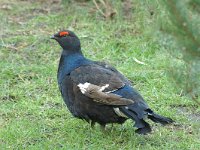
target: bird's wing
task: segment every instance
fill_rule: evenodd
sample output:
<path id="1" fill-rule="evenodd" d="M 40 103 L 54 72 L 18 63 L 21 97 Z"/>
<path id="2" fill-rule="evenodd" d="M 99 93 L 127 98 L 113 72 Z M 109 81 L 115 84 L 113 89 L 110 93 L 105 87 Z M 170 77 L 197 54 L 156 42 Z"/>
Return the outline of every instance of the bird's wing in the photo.
<path id="1" fill-rule="evenodd" d="M 103 67 L 110 70 L 111 71 L 117 74 L 120 79 L 124 81 L 125 84 L 126 82 L 126 84 L 131 86 L 132 85 L 131 81 L 124 77 L 125 76 L 121 74 L 117 69 L 113 67 L 109 64 L 104 62 L 94 61 L 94 63 Z"/>
<path id="2" fill-rule="evenodd" d="M 86 96 L 91 98 L 92 100 L 102 104 L 111 105 L 128 105 L 134 103 L 134 101 L 133 100 L 124 98 L 119 95 L 117 95 L 110 92 L 112 92 L 117 90 L 125 86 L 125 84 L 116 73 L 98 65 L 95 64 L 91 65 L 81 66 L 70 73 L 70 76 L 73 81 L 79 88 L 82 93 Z"/>

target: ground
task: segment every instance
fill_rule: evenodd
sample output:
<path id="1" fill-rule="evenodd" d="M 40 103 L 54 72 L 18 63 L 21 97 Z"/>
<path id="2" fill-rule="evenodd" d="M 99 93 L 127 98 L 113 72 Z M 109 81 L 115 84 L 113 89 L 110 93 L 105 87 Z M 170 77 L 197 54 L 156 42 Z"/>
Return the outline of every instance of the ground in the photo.
<path id="1" fill-rule="evenodd" d="M 181 90 L 174 88 L 170 78 L 166 75 L 166 69 L 171 57 L 167 51 L 167 47 L 162 47 L 149 32 L 154 23 L 154 14 L 151 8 L 145 9 L 135 2 L 132 16 L 123 17 L 123 11 L 120 4 L 116 3 L 117 14 L 113 20 L 109 19 L 104 19 L 96 9 L 92 1 L 85 3 L 54 0 L 49 1 L 41 0 L 36 2 L 31 0 L 12 0 L 8 1 L 4 0 L 0 0 L 1 33 L 0 56 L 0 66 L 1 70 L 0 87 L 0 149 L 75 149 L 149 149 L 147 150 L 172 149 L 180 150 L 187 149 L 196 150 L 200 149 L 199 137 L 200 138 L 199 109 L 194 101 L 181 94 Z M 90 59 L 105 61 L 113 65 L 131 80 L 135 88 L 138 89 L 152 109 L 158 113 L 172 118 L 175 122 L 173 125 L 163 126 L 150 122 L 154 131 L 148 135 L 138 135 L 134 133 L 133 121 L 129 120 L 123 125 L 108 125 L 106 131 L 102 132 L 98 124 L 93 129 L 84 121 L 75 118 L 70 114 L 65 105 L 58 90 L 56 76 L 58 63 L 61 49 L 55 41 L 51 41 L 49 37 L 61 29 L 66 29 L 66 28 L 74 31 L 81 39 L 83 53 Z"/>

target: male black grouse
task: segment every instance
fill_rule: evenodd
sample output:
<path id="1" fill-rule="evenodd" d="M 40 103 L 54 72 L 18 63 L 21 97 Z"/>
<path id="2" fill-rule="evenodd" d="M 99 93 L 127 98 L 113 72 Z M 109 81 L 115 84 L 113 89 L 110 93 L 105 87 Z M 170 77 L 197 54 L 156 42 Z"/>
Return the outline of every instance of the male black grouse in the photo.
<path id="1" fill-rule="evenodd" d="M 59 64 L 58 73 L 57 75 L 59 88 L 63 98 L 68 108 L 73 115 L 78 118 L 83 119 L 90 123 L 93 127 L 96 121 L 98 123 L 103 127 L 109 123 L 117 123 L 122 124 L 129 118 L 135 121 L 136 133 L 145 134 L 151 131 L 150 125 L 143 119 L 148 118 L 155 122 L 160 123 L 164 125 L 173 122 L 173 120 L 169 118 L 161 116 L 153 112 L 146 103 L 142 97 L 131 85 L 128 79 L 119 72 L 114 68 L 106 63 L 93 61 L 85 58 L 81 51 L 81 46 L 79 38 L 71 31 L 67 30 L 56 33 L 51 38 L 56 40 L 62 48 L 62 52 Z"/>

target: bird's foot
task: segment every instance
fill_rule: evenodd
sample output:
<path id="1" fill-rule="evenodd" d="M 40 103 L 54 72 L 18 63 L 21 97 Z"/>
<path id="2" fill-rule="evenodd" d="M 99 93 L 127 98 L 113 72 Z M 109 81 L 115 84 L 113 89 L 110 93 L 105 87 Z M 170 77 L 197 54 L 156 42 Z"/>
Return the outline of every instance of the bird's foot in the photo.
<path id="1" fill-rule="evenodd" d="M 101 125 L 103 124 L 100 125 L 101 131 L 106 132 L 106 125 L 105 124 Z"/>
<path id="2" fill-rule="evenodd" d="M 94 129 L 95 123 L 94 121 L 90 121 L 90 126 L 93 130 Z"/>

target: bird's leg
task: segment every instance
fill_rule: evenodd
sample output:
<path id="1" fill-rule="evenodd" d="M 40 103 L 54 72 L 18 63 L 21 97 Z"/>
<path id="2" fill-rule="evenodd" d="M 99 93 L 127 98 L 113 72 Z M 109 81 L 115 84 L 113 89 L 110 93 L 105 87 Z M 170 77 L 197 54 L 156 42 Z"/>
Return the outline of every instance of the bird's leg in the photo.
<path id="1" fill-rule="evenodd" d="M 94 121 L 90 121 L 90 125 L 92 129 L 94 128 L 95 124 L 95 122 Z"/>
<path id="2" fill-rule="evenodd" d="M 106 128 L 106 124 L 100 124 L 100 127 L 103 132 L 107 131 L 106 130 L 105 126 Z"/>
<path id="3" fill-rule="evenodd" d="M 113 122 L 111 125 L 111 133 L 113 131 L 114 127 Z"/>
<path id="4" fill-rule="evenodd" d="M 121 130 L 124 130 L 124 124 L 121 124 L 121 128 L 120 126 Z"/>

